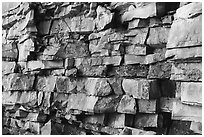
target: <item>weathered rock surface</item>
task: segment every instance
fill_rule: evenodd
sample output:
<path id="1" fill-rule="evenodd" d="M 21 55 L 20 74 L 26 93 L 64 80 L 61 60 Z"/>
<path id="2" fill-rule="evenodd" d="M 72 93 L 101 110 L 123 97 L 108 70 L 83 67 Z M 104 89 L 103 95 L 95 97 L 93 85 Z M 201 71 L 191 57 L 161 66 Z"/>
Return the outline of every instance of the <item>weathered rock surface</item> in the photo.
<path id="1" fill-rule="evenodd" d="M 3 86 L 4 90 L 32 90 L 33 88 L 35 77 L 34 75 L 25 74 L 17 73 L 14 73 L 10 74 L 6 76 L 3 77 Z"/>
<path id="2" fill-rule="evenodd" d="M 137 99 L 138 111 L 141 113 L 156 113 L 158 109 L 157 106 L 158 108 L 157 101 L 158 100 L 153 100 L 139 99 L 138 101 Z"/>
<path id="3" fill-rule="evenodd" d="M 198 17 L 188 19 L 184 20 L 184 19 L 175 20 L 172 25 L 170 30 L 168 39 L 167 48 L 171 48 L 186 47 L 190 47 L 200 45 L 202 45 L 202 34 L 201 30 L 202 26 L 202 16 L 198 16 Z M 188 26 L 188 28 L 185 27 Z"/>
<path id="4" fill-rule="evenodd" d="M 131 95 L 135 98 L 140 99 L 153 99 L 158 98 L 160 97 L 160 93 L 157 83 L 158 82 L 154 80 L 138 79 L 140 80 L 136 79 L 124 79 L 122 83 L 122 86 L 126 94 Z"/>
<path id="5" fill-rule="evenodd" d="M 127 95 L 124 95 L 121 99 L 119 105 L 118 103 L 117 112 L 121 113 L 134 114 L 135 114 L 137 110 L 136 105 L 136 100 L 134 98 Z"/>
<path id="6" fill-rule="evenodd" d="M 171 78 L 169 79 L 174 80 L 189 81 L 201 81 L 202 79 L 202 68 L 201 63 L 174 63 L 176 64 L 172 64 L 171 74 Z"/>
<path id="7" fill-rule="evenodd" d="M 99 98 L 94 107 L 94 112 L 97 113 L 107 113 L 116 112 L 117 108 L 118 105 L 121 99 L 121 97 L 116 95 L 114 95 L 110 96 L 101 98 Z"/>

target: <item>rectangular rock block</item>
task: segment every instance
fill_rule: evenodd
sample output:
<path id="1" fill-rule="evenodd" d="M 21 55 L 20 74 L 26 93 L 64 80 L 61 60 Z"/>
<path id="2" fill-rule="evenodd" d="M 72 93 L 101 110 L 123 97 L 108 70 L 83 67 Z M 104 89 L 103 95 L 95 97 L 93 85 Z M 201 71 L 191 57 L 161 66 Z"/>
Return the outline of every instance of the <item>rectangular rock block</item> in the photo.
<path id="1" fill-rule="evenodd" d="M 198 59 L 202 58 L 202 47 L 200 46 L 196 46 L 198 47 L 192 47 L 182 48 L 170 49 L 166 51 L 165 58 L 167 58 L 174 57 L 170 59 L 173 60 L 189 60 L 198 58 Z"/>
<path id="2" fill-rule="evenodd" d="M 36 90 L 41 91 L 49 92 L 53 92 L 55 88 L 56 82 L 57 77 L 55 76 L 39 76 L 37 77 Z"/>
<path id="3" fill-rule="evenodd" d="M 170 62 L 158 62 L 155 64 L 151 64 L 149 68 L 148 77 L 149 78 L 157 78 L 161 79 L 170 78 L 171 76 L 171 71 L 172 63 Z"/>
<path id="4" fill-rule="evenodd" d="M 199 82 L 181 82 L 181 102 L 186 104 L 197 105 L 202 105 L 202 84 L 201 82 L 197 83 Z"/>
<path id="5" fill-rule="evenodd" d="M 33 86 L 35 78 L 35 76 L 33 75 L 26 74 L 16 73 L 12 73 L 14 74 L 10 74 L 6 76 L 4 76 L 2 82 L 3 82 L 3 86 L 4 90 L 25 90 L 23 91 L 28 90 L 33 90 Z"/>
<path id="6" fill-rule="evenodd" d="M 137 55 L 146 55 L 148 51 L 148 48 L 145 46 L 131 45 L 129 45 L 125 47 L 125 52 L 126 54 Z"/>
<path id="7" fill-rule="evenodd" d="M 148 32 L 148 28 L 143 28 L 141 29 L 137 29 L 129 30 L 125 35 L 125 37 L 127 37 L 129 43 L 133 44 L 134 45 L 144 45 L 145 43 L 145 41 L 147 37 Z"/>
<path id="8" fill-rule="evenodd" d="M 122 83 L 123 89 L 124 90 L 126 94 L 131 95 L 135 98 L 138 99 L 155 99 L 160 97 L 160 91 L 158 86 L 158 82 L 155 80 L 139 79 L 124 79 Z"/>
<path id="9" fill-rule="evenodd" d="M 4 61 L 9 60 L 13 60 L 13 61 L 17 60 L 18 56 L 18 54 L 17 43 L 13 41 L 11 41 L 6 44 L 2 44 L 2 60 L 6 60 Z"/>
<path id="10" fill-rule="evenodd" d="M 107 73 L 108 76 L 115 76 L 126 77 L 130 77 L 134 78 L 139 77 L 147 77 L 148 70 L 148 66 L 146 65 L 123 65 L 121 66 L 115 67 L 111 67 L 109 71 Z"/>
<path id="11" fill-rule="evenodd" d="M 202 81 L 202 63 L 173 63 L 172 65 L 171 74 L 171 78 L 170 78 L 171 80 L 184 81 Z"/>
<path id="12" fill-rule="evenodd" d="M 137 128 L 141 128 L 139 129 L 146 127 L 160 127 L 160 122 L 161 124 L 162 119 L 159 114 L 151 114 L 139 113 L 135 115 L 133 127 Z"/>
<path id="13" fill-rule="evenodd" d="M 37 102 L 38 101 L 37 96 L 37 92 L 35 91 L 4 91 L 6 92 L 2 92 L 2 104 L 6 104 L 10 105 L 15 104 L 25 104 L 29 106 L 35 105 Z"/>
<path id="14" fill-rule="evenodd" d="M 2 73 L 3 75 L 7 74 L 14 73 L 15 68 L 16 64 L 17 63 L 13 62 L 2 61 Z"/>
<path id="15" fill-rule="evenodd" d="M 124 61 L 125 65 L 132 64 L 146 64 L 146 59 L 145 61 L 146 57 L 145 56 L 141 56 L 131 55 L 125 54 L 124 59 Z"/>
<path id="16" fill-rule="evenodd" d="M 44 65 L 44 69 L 59 69 L 64 68 L 64 61 L 62 60 L 43 60 L 42 62 Z"/>
<path id="17" fill-rule="evenodd" d="M 156 107 L 158 107 L 157 102 L 157 100 L 152 100 L 142 99 L 138 99 L 137 102 L 138 107 L 138 111 L 141 113 L 156 113 L 158 108 Z"/>
<path id="18" fill-rule="evenodd" d="M 98 97 L 90 96 L 85 96 L 87 95 L 82 93 L 79 93 L 75 94 L 71 94 L 68 99 L 67 108 L 66 108 L 68 112 L 71 109 L 75 109 L 84 111 L 93 112 L 94 112 L 95 107 L 94 109 L 96 103 L 98 99 Z"/>
<path id="19" fill-rule="evenodd" d="M 106 65 L 102 66 L 91 66 L 87 65 L 83 66 L 85 65 L 79 65 L 81 66 L 77 67 L 78 71 L 77 72 L 79 76 L 83 76 L 96 77 L 96 76 L 98 77 L 102 77 L 106 76 L 107 67 Z"/>
<path id="20" fill-rule="evenodd" d="M 109 95 L 112 91 L 111 87 L 106 78 L 88 78 L 85 83 L 85 87 L 83 88 L 87 91 L 85 91 L 87 95 L 100 96 L 105 96 Z"/>
<path id="21" fill-rule="evenodd" d="M 122 58 L 122 56 L 113 56 L 109 57 L 104 57 L 103 59 L 103 63 L 104 65 L 108 65 L 119 66 L 121 62 Z"/>
<path id="22" fill-rule="evenodd" d="M 201 122 L 202 120 L 202 107 L 198 106 L 195 106 L 183 104 L 182 103 L 180 100 L 175 101 L 173 102 L 172 117 L 173 120 L 179 120 L 188 121 Z"/>
<path id="23" fill-rule="evenodd" d="M 126 114 L 114 113 L 110 113 L 107 121 L 107 125 L 111 127 L 118 128 L 122 128 L 126 126 L 130 126 L 131 127 L 133 123 L 133 121 L 134 115 Z"/>
<path id="24" fill-rule="evenodd" d="M 151 46 L 151 47 L 160 48 L 165 48 L 168 38 L 170 28 L 164 27 L 157 27 L 155 28 L 150 28 L 149 35 L 149 37 L 147 39 L 147 44 Z"/>
<path id="25" fill-rule="evenodd" d="M 173 25 L 172 23 L 171 28 L 169 34 L 167 46 L 168 50 L 170 48 L 189 47 L 195 46 L 199 45 L 202 45 L 202 32 L 200 28 L 202 28 L 202 16 L 200 13 L 200 15 L 194 18 L 182 19 L 174 20 Z M 185 12 L 184 14 L 186 14 Z M 186 27 L 187 26 L 189 27 Z"/>

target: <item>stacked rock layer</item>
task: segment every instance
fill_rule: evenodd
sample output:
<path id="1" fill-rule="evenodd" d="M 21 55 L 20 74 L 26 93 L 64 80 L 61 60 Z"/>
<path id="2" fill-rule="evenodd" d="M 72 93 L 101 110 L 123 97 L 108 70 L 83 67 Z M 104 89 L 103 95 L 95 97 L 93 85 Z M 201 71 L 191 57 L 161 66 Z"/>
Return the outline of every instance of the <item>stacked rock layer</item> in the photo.
<path id="1" fill-rule="evenodd" d="M 4 3 L 8 9 L 3 11 L 2 20 L 2 81 L 3 89 L 2 94 L 3 120 L 2 130 L 4 134 L 11 134 L 30 135 L 34 134 L 49 135 L 154 135 L 166 134 L 171 135 L 202 134 L 202 3 L 188 3 L 172 2 L 168 3 L 156 2 L 90 2 L 53 2 L 33 3 L 25 2 L 23 3 Z"/>

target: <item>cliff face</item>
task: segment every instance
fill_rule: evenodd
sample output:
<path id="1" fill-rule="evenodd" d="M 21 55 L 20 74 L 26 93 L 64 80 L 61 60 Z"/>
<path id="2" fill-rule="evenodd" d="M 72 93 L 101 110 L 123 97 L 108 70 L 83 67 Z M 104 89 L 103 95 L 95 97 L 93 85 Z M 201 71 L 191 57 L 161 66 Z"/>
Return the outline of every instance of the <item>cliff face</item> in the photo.
<path id="1" fill-rule="evenodd" d="M 202 134 L 202 34 L 202 3 L 190 3 L 128 2 L 104 2 L 100 3 L 76 2 L 56 2 L 30 3 L 4 3 L 2 19 L 2 81 L 3 85 L 2 100 L 3 113 L 2 122 L 3 134 L 17 134 L 70 135 L 87 135 L 91 134 L 98 135 L 112 134 L 128 135 L 183 134 Z"/>

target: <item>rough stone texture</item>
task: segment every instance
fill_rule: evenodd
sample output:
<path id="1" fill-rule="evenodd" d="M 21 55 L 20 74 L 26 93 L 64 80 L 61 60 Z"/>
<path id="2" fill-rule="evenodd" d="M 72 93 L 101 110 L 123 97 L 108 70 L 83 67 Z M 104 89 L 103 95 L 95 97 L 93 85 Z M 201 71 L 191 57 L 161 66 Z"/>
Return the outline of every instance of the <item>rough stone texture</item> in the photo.
<path id="1" fill-rule="evenodd" d="M 169 31 L 170 29 L 169 28 L 161 27 L 158 27 L 154 28 L 150 28 L 149 35 L 149 37 L 147 39 L 147 44 L 151 46 L 152 47 L 165 47 L 168 39 Z"/>
<path id="2" fill-rule="evenodd" d="M 139 99 L 141 100 L 137 100 L 138 110 L 140 113 L 156 113 L 158 108 L 156 107 L 158 107 L 157 104 L 157 100 L 151 100 Z"/>
<path id="3" fill-rule="evenodd" d="M 201 81 L 202 79 L 202 67 L 201 63 L 174 63 L 173 65 L 172 63 L 171 74 L 171 78 L 169 79 L 174 80 L 191 81 Z"/>
<path id="4" fill-rule="evenodd" d="M 131 95 L 135 98 L 140 99 L 153 99 L 158 98 L 160 97 L 160 93 L 157 83 L 158 82 L 154 80 L 150 80 L 140 79 L 141 80 L 133 79 L 124 79 L 122 83 L 122 86 L 126 94 Z"/>
<path id="5" fill-rule="evenodd" d="M 11 74 L 10 74 L 6 76 L 3 77 L 3 86 L 4 90 L 32 90 L 35 78 L 35 76 L 33 75 L 17 73 L 13 73 Z"/>
<path id="6" fill-rule="evenodd" d="M 98 30 L 102 30 L 103 29 L 108 25 L 110 24 L 113 18 L 113 13 L 111 13 L 111 11 L 106 9 L 106 8 L 99 6 L 98 6 L 96 10 L 97 14 L 96 21 L 96 26 Z"/>
<path id="7" fill-rule="evenodd" d="M 75 42 L 64 44 L 66 45 L 62 45 L 55 55 L 57 57 L 61 58 L 76 57 L 80 57 L 89 56 L 88 47 L 88 45 L 82 42 L 76 41 Z"/>
<path id="8" fill-rule="evenodd" d="M 126 54 L 140 55 L 146 55 L 148 50 L 148 48 L 144 46 L 132 45 L 130 45 L 126 47 L 125 50 Z"/>
<path id="9" fill-rule="evenodd" d="M 2 61 L 2 67 L 3 65 L 2 69 L 2 73 L 3 75 L 7 74 L 14 73 L 15 68 L 16 64 L 15 62 L 10 62 Z"/>
<path id="10" fill-rule="evenodd" d="M 57 77 L 56 82 L 56 88 L 57 92 L 70 93 L 76 88 L 76 81 L 77 80 L 66 77 Z"/>
<path id="11" fill-rule="evenodd" d="M 94 107 L 94 112 L 97 113 L 107 113 L 116 112 L 117 107 L 120 101 L 121 97 L 116 95 L 112 95 L 112 96 L 105 97 L 103 98 L 99 98 Z"/>
<path id="12" fill-rule="evenodd" d="M 56 78 L 58 77 L 52 76 L 38 76 L 37 79 L 36 90 L 41 91 L 50 92 L 54 91 L 56 82 Z"/>
<path id="13" fill-rule="evenodd" d="M 172 63 L 168 62 L 159 62 L 155 64 L 151 64 L 149 68 L 148 77 L 149 78 L 159 78 L 161 79 L 165 78 L 169 78 L 171 77 L 171 73 Z"/>
<path id="14" fill-rule="evenodd" d="M 99 79 L 101 78 L 88 78 L 85 84 L 85 90 L 88 92 L 85 92 L 89 95 L 100 96 L 106 96 L 110 94 L 112 90 L 110 85 L 107 80 L 108 79 L 103 78 Z"/>
<path id="15" fill-rule="evenodd" d="M 148 72 L 148 67 L 145 65 L 125 65 L 117 67 L 112 67 L 112 69 L 111 70 L 107 72 L 108 74 L 106 75 L 110 76 L 114 75 L 118 75 L 122 77 L 146 77 Z"/>
<path id="16" fill-rule="evenodd" d="M 134 120 L 134 126 L 132 126 L 136 128 L 149 127 L 158 127 L 159 118 L 158 114 L 136 114 Z"/>
<path id="17" fill-rule="evenodd" d="M 14 3 L 3 2 L 2 12 L 2 116 L 2 135 L 119 135 L 155 135 L 178 134 L 202 134 L 202 103 L 201 99 L 202 63 L 202 35 L 201 31 L 202 25 L 202 3 L 188 2 L 68 2 L 28 2 Z"/>
<path id="18" fill-rule="evenodd" d="M 121 113 L 134 114 L 135 114 L 137 110 L 136 105 L 136 100 L 134 98 L 127 95 L 124 95 L 121 99 L 119 105 L 118 103 L 117 112 Z"/>
<path id="19" fill-rule="evenodd" d="M 108 78 L 108 83 L 109 81 L 112 91 L 113 89 L 114 94 L 118 95 L 122 95 L 123 94 L 122 85 L 122 79 L 120 78 Z"/>
<path id="20" fill-rule="evenodd" d="M 190 129 L 190 123 L 192 122 L 188 121 L 182 121 L 174 120 L 173 119 L 172 124 L 169 131 L 169 135 L 193 135 L 193 133 Z"/>

